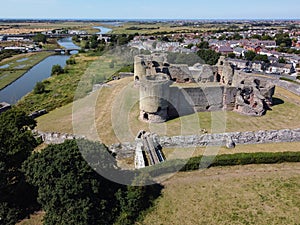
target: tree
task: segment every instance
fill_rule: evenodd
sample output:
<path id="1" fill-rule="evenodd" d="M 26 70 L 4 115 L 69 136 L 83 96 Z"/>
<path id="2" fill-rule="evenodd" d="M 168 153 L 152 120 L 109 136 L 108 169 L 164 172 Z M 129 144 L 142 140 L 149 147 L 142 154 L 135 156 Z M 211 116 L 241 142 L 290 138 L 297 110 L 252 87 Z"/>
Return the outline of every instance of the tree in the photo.
<path id="1" fill-rule="evenodd" d="M 234 33 L 234 35 L 232 37 L 233 40 L 239 40 L 243 38 L 243 36 L 242 36 L 238 33 Z"/>
<path id="2" fill-rule="evenodd" d="M 90 41 L 90 47 L 91 49 L 95 49 L 98 47 L 98 43 L 97 40 L 93 39 Z"/>
<path id="3" fill-rule="evenodd" d="M 34 93 L 37 94 L 41 94 L 45 92 L 45 86 L 43 82 L 37 82 L 34 88 Z"/>
<path id="4" fill-rule="evenodd" d="M 191 43 L 186 46 L 187 49 L 190 49 L 195 45 Z"/>
<path id="5" fill-rule="evenodd" d="M 283 57 L 280 57 L 278 62 L 280 63 L 284 63 L 285 65 L 286 61 Z"/>
<path id="6" fill-rule="evenodd" d="M 256 39 L 261 40 L 262 38 L 262 36 L 258 34 L 255 34 L 251 36 L 252 39 Z"/>
<path id="7" fill-rule="evenodd" d="M 66 63 L 68 65 L 72 65 L 76 64 L 76 60 L 73 58 L 71 58 L 67 60 Z"/>
<path id="8" fill-rule="evenodd" d="M 235 58 L 237 56 L 233 53 L 228 53 L 228 57 L 231 58 Z"/>
<path id="9" fill-rule="evenodd" d="M 275 35 L 276 44 L 277 46 L 286 47 L 290 47 L 292 46 L 292 42 L 291 38 L 290 38 L 288 33 L 280 33 Z"/>
<path id="10" fill-rule="evenodd" d="M 198 44 L 197 45 L 198 48 L 203 49 L 209 49 L 209 43 L 207 41 L 203 41 Z"/>
<path id="11" fill-rule="evenodd" d="M 53 65 L 51 73 L 51 75 L 58 75 L 64 73 L 64 70 L 60 65 L 56 64 L 58 65 Z"/>
<path id="12" fill-rule="evenodd" d="M 170 42 L 169 38 L 167 36 L 163 36 L 161 40 L 161 41 L 166 42 Z"/>
<path id="13" fill-rule="evenodd" d="M 19 110 L 14 108 L 5 112 L 0 115 L 0 161 L 0 224 L 7 224 L 5 225 L 15 224 L 20 219 L 29 213 L 32 209 L 36 207 L 36 203 L 35 190 L 25 182 L 24 174 L 20 171 L 22 163 L 27 159 L 37 145 L 37 141 L 33 136 L 30 130 L 35 127 L 36 123 L 32 118 L 26 116 L 25 112 Z"/>
<path id="14" fill-rule="evenodd" d="M 37 34 L 33 37 L 33 41 L 35 42 L 39 42 L 46 43 L 47 42 L 47 38 L 46 35 L 42 34 L 43 33 L 39 33 Z"/>
<path id="15" fill-rule="evenodd" d="M 51 145 L 45 148 L 42 152 L 33 154 L 28 159 L 24 164 L 23 169 L 29 182 L 38 188 L 38 200 L 42 207 L 46 212 L 44 220 L 44 224 L 49 225 L 63 224 L 67 225 L 76 224 L 82 225 L 89 224 L 112 224 L 118 211 L 118 203 L 115 194 L 121 186 L 108 180 L 97 174 L 90 166 L 99 167 L 102 171 L 114 168 L 116 164 L 115 160 L 107 159 L 106 155 L 109 154 L 106 147 L 102 144 L 83 140 L 73 140 L 57 145 Z M 84 160 L 83 155 L 88 159 L 90 165 Z M 80 151 L 79 146 L 84 147 L 84 152 Z"/>
<path id="16" fill-rule="evenodd" d="M 264 40 L 273 40 L 273 38 L 271 36 L 267 35 L 263 35 L 261 39 Z"/>
<path id="17" fill-rule="evenodd" d="M 253 59 L 253 61 L 262 61 L 266 63 L 269 63 L 269 60 L 267 55 L 256 55 Z"/>
<path id="18" fill-rule="evenodd" d="M 143 211 L 150 207 L 155 199 L 161 194 L 162 186 L 158 184 L 146 185 L 147 183 L 151 183 L 151 177 L 147 174 L 142 172 L 137 175 L 130 186 L 127 186 L 126 191 L 119 190 L 116 196 L 120 203 L 120 209 L 121 211 L 117 221 L 115 224 L 118 225 L 129 225 L 134 224 L 135 221 L 141 216 Z"/>
<path id="19" fill-rule="evenodd" d="M 77 43 L 80 42 L 80 36 L 78 35 L 76 35 L 72 37 L 72 41 L 77 42 Z"/>
<path id="20" fill-rule="evenodd" d="M 198 51 L 197 54 L 203 61 L 204 59 L 204 62 L 210 65 L 215 65 L 218 61 L 221 55 L 221 54 L 214 51 L 210 49 L 202 49 Z"/>
<path id="21" fill-rule="evenodd" d="M 245 59 L 251 61 L 256 57 L 256 53 L 253 51 L 248 51 L 244 53 L 244 55 Z"/>
<path id="22" fill-rule="evenodd" d="M 218 39 L 218 40 L 223 41 L 221 40 L 226 40 L 227 38 L 226 34 L 222 34 Z"/>

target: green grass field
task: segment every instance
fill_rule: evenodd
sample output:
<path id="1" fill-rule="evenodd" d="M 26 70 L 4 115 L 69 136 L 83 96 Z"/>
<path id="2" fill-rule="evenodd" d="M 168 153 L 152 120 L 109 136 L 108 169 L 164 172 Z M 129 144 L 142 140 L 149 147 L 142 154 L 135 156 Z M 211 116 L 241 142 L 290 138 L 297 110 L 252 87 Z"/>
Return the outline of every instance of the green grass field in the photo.
<path id="1" fill-rule="evenodd" d="M 160 198 L 156 200 L 154 208 L 148 212 L 143 220 L 137 224 L 150 225 L 175 225 L 214 224 L 219 225 L 256 224 L 260 225 L 279 224 L 300 224 L 299 212 L 300 198 L 300 163 L 291 163 L 289 164 L 265 165 L 255 165 L 215 168 L 205 170 L 190 172 L 178 173 L 173 177 L 162 183 L 165 187 Z"/>
<path id="2" fill-rule="evenodd" d="M 67 65 L 65 68 L 66 72 L 62 74 L 53 76 L 43 81 L 47 90 L 41 94 L 36 94 L 32 92 L 23 97 L 17 104 L 20 107 L 29 113 L 36 110 L 45 109 L 49 111 L 66 105 L 74 100 L 74 98 L 78 99 L 87 96 L 92 90 L 94 84 L 104 82 L 112 76 L 118 69 L 122 68 L 122 62 L 116 62 L 114 68 L 110 68 L 110 64 L 113 59 L 108 56 L 103 57 L 101 56 L 93 56 L 88 53 L 82 53 L 72 56 L 77 64 L 71 65 Z"/>
<path id="3" fill-rule="evenodd" d="M 81 30 L 85 31 L 91 34 L 93 34 L 99 31 L 99 30 L 92 27 L 97 26 L 101 26 L 101 24 L 100 23 L 92 22 L 79 22 L 73 21 L 75 22 L 67 21 L 61 21 L 59 22 L 53 22 L 49 23 L 45 22 L 33 23 L 28 22 L 10 23 L 6 23 L 4 22 L 0 23 L 0 28 L 4 28 L 0 33 L 7 33 L 16 34 L 23 33 L 38 32 L 57 29 L 64 29 Z M 17 28 L 15 27 L 18 26 Z"/>
<path id="4" fill-rule="evenodd" d="M 0 90 L 7 86 L 20 77 L 25 74 L 28 70 L 41 61 L 47 57 L 53 54 L 54 53 L 48 52 L 42 52 L 38 53 L 34 53 L 20 54 L 11 58 L 9 58 L 0 62 L 0 67 L 3 66 L 6 68 L 0 68 Z"/>
<path id="5" fill-rule="evenodd" d="M 260 165 L 252 165 L 228 167 L 217 167 L 190 172 L 181 172 L 162 182 L 164 188 L 160 197 L 154 201 L 154 206 L 147 211 L 137 224 L 150 225 L 190 225 L 199 224 L 234 225 L 255 224 L 259 225 L 280 224 L 300 224 L 300 219 L 298 215 L 300 202 L 300 163 L 282 163 L 284 164 Z M 16 225 L 42 225 L 43 212 L 38 212 Z"/>
<path id="6" fill-rule="evenodd" d="M 114 30 L 110 33 L 119 34 L 133 34 L 137 33 L 142 34 L 166 33 L 188 33 L 212 31 L 220 29 L 224 29 L 224 25 L 211 23 L 206 23 L 200 24 L 196 26 L 190 25 L 182 25 L 170 23 L 150 23 L 132 22 L 128 22 L 126 23 L 116 27 L 112 27 L 113 29 Z"/>
<path id="7" fill-rule="evenodd" d="M 233 149 L 229 149 L 225 147 L 219 147 L 207 148 L 203 147 L 191 148 L 167 148 L 163 149 L 163 152 L 167 160 L 178 159 L 187 159 L 191 157 L 201 156 L 205 154 L 205 155 L 209 155 L 210 150 L 211 152 L 212 150 L 215 155 L 216 151 L 218 155 L 227 154 L 245 153 L 264 152 L 296 152 L 300 151 L 300 142 L 294 142 L 290 143 L 272 143 L 253 145 L 238 145 Z"/>

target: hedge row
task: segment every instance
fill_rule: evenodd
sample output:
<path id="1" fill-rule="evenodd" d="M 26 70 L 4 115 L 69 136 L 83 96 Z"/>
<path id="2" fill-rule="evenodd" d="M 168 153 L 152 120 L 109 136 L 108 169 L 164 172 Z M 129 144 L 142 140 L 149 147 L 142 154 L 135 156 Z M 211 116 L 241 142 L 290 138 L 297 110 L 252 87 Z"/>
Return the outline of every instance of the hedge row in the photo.
<path id="1" fill-rule="evenodd" d="M 151 167 L 147 167 L 146 170 L 153 176 L 158 176 L 163 174 L 172 173 L 178 171 L 192 171 L 200 169 L 213 167 L 220 166 L 233 166 L 237 165 L 260 164 L 273 164 L 287 162 L 300 162 L 300 152 L 278 152 L 276 153 L 243 153 L 223 155 L 213 156 L 193 157 L 188 160 L 184 160 L 180 159 L 167 161 L 163 163 Z"/>
<path id="2" fill-rule="evenodd" d="M 279 79 L 285 81 L 292 82 L 290 83 L 300 84 L 296 81 L 285 77 L 280 77 Z"/>

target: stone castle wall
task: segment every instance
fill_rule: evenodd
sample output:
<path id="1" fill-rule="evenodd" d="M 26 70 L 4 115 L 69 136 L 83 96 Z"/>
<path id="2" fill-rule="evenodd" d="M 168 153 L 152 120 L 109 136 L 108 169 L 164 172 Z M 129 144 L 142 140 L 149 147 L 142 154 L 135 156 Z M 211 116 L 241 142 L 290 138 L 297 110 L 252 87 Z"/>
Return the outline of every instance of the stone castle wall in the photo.
<path id="1" fill-rule="evenodd" d="M 233 110 L 245 115 L 256 116 L 263 116 L 272 105 L 272 98 L 275 88 L 273 84 L 251 77 L 246 77 L 234 72 L 233 68 L 225 58 L 221 57 L 217 65 L 213 66 L 207 65 L 195 64 L 192 68 L 187 65 L 179 64 L 168 64 L 166 55 L 152 54 L 154 55 L 140 55 L 135 57 L 135 76 L 136 86 L 140 86 L 140 120 L 151 123 L 161 123 L 173 118 L 188 115 L 197 112 L 204 112 L 226 110 Z"/>
<path id="2" fill-rule="evenodd" d="M 235 145 L 256 144 L 270 143 L 291 142 L 300 142 L 300 128 L 297 129 L 293 129 L 273 130 L 266 131 L 244 132 L 236 132 L 216 134 L 193 135 L 187 136 L 162 137 L 160 137 L 159 142 L 163 148 L 181 148 L 196 147 L 217 146 L 225 146 L 232 141 Z"/>

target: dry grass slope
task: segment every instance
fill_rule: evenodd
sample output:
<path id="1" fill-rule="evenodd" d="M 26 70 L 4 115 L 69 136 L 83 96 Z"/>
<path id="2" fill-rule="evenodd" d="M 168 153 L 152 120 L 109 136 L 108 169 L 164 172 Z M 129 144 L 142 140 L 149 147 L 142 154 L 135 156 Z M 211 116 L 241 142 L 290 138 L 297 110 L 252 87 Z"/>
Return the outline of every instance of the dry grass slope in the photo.
<path id="1" fill-rule="evenodd" d="M 165 187 L 161 197 L 156 201 L 154 209 L 149 212 L 140 224 L 149 225 L 166 225 L 170 224 L 175 225 L 213 224 L 218 225 L 258 224 L 258 225 L 281 224 L 300 224 L 299 212 L 300 200 L 300 163 L 294 164 L 264 165 L 255 165 L 220 168 L 213 168 L 203 171 L 198 171 L 186 173 L 179 173 L 169 180 L 164 183 Z"/>

